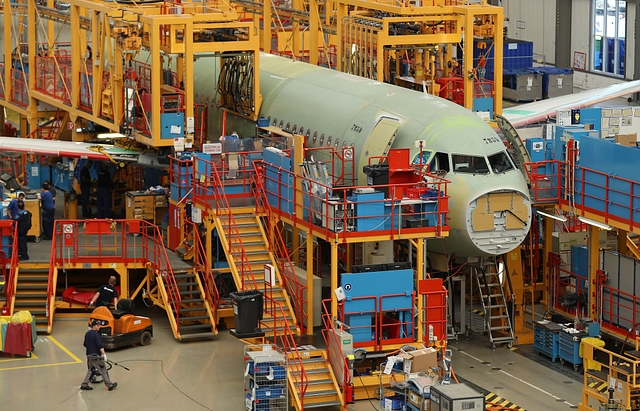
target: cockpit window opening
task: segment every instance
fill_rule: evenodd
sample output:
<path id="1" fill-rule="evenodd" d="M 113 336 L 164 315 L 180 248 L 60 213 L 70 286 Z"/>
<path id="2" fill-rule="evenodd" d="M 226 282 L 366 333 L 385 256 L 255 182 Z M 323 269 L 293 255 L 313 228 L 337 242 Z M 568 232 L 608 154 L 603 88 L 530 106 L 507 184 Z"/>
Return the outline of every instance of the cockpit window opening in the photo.
<path id="1" fill-rule="evenodd" d="M 457 154 L 452 154 L 452 160 L 454 171 L 460 173 L 483 174 L 489 174 L 489 168 L 486 161 L 485 157 L 467 155 Z"/>
<path id="2" fill-rule="evenodd" d="M 494 173 L 500 173 L 505 172 L 511 170 L 515 168 L 508 155 L 505 151 L 502 151 L 488 157 L 489 163 Z"/>
<path id="3" fill-rule="evenodd" d="M 437 152 L 431 158 L 429 162 L 429 168 L 430 172 L 441 172 L 445 173 L 450 171 L 451 169 L 448 154 L 441 152 Z"/>
<path id="4" fill-rule="evenodd" d="M 412 164 L 417 165 L 422 164 L 426 166 L 428 165 L 430 160 L 433 155 L 434 154 L 432 150 L 424 150 L 423 148 L 422 155 L 422 160 L 420 156 L 421 152 L 420 154 L 419 152 L 414 156 Z"/>

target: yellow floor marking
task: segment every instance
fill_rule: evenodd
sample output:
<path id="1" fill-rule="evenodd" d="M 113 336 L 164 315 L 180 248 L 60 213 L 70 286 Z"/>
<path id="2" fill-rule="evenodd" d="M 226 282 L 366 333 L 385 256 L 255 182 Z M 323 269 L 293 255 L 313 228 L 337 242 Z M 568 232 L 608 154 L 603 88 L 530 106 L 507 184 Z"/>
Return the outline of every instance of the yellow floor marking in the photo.
<path id="1" fill-rule="evenodd" d="M 42 364 L 26 366 L 21 366 L 5 368 L 0 368 L 0 371 L 4 371 L 21 369 L 36 368 L 55 366 L 62 365 L 69 365 L 82 363 L 83 361 L 81 360 L 65 347 L 54 338 L 50 336 L 46 337 L 57 346 L 73 360 L 71 361 L 62 362 L 47 364 Z M 30 358 L 21 358 L 18 360 L 30 360 L 39 358 L 32 354 Z M 12 359 L 6 361 L 17 360 L 19 359 Z"/>
<path id="2" fill-rule="evenodd" d="M 0 363 L 3 363 L 15 361 L 23 361 L 28 360 L 35 359 L 39 358 L 34 354 L 32 352 L 30 357 L 14 357 L 1 360 L 0 359 Z"/>

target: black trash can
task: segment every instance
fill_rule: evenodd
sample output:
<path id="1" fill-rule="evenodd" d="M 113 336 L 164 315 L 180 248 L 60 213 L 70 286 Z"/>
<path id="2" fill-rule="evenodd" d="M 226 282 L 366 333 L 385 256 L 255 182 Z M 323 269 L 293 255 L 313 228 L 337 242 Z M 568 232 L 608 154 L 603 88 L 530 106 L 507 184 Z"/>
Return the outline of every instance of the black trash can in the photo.
<path id="1" fill-rule="evenodd" d="M 367 181 L 368 185 L 376 186 L 380 185 L 384 185 L 384 187 L 377 187 L 376 190 L 381 191 L 385 193 L 385 198 L 388 198 L 389 171 L 389 164 L 375 164 L 363 166 L 363 171 L 367 177 Z"/>
<path id="2" fill-rule="evenodd" d="M 234 311 L 235 329 L 236 334 L 249 334 L 261 332 L 258 323 L 263 317 L 263 297 L 262 292 L 255 290 L 247 290 L 229 293 L 231 299 L 232 299 Z"/>

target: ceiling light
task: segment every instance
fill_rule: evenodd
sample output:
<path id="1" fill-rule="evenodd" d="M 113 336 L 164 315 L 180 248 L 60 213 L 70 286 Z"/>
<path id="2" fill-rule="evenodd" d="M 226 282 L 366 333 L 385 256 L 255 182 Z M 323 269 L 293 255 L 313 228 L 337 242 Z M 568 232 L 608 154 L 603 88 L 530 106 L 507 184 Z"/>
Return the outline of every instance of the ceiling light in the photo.
<path id="1" fill-rule="evenodd" d="M 612 230 L 613 228 L 612 226 L 605 223 L 600 222 L 581 216 L 578 217 L 578 218 L 580 222 L 594 226 L 604 230 Z"/>
<path id="2" fill-rule="evenodd" d="M 123 134 L 119 133 L 100 133 L 102 134 L 98 134 L 97 137 L 99 139 L 112 139 L 125 138 L 127 137 Z"/>
<path id="3" fill-rule="evenodd" d="M 560 215 L 552 213 L 545 212 L 540 210 L 536 210 L 538 214 L 556 220 L 563 222 L 565 222 L 568 220 L 567 219 L 564 215 Z"/>

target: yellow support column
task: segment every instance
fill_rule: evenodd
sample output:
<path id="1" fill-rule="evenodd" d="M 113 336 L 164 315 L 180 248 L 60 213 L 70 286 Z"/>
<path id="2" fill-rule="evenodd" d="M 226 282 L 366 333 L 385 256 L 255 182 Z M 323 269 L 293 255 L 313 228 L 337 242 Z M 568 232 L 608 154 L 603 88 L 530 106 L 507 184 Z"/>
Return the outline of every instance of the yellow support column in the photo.
<path id="1" fill-rule="evenodd" d="M 337 317 L 338 311 L 338 303 L 337 298 L 334 291 L 338 288 L 338 263 L 337 265 L 338 257 L 338 249 L 337 244 L 334 240 L 330 243 L 331 245 L 331 283 L 331 313 L 332 317 Z"/>
<path id="2" fill-rule="evenodd" d="M 314 300 L 314 286 L 313 263 L 313 253 L 314 235 L 313 237 L 309 231 L 307 234 L 306 248 L 307 258 L 306 262 L 307 278 L 307 307 L 306 307 L 308 315 L 307 322 L 308 327 L 307 330 L 307 334 L 313 334 L 313 326 L 315 321 L 313 308 Z"/>
<path id="3" fill-rule="evenodd" d="M 551 249 L 553 242 L 553 232 L 554 220 L 549 218 L 544 218 L 544 230 L 545 236 L 544 241 L 543 264 L 543 288 L 542 297 L 540 302 L 545 308 L 545 310 L 549 310 L 549 304 L 550 276 L 549 259 L 548 254 Z"/>
<path id="4" fill-rule="evenodd" d="M 426 272 L 426 268 L 424 264 L 425 255 L 424 250 L 425 246 L 425 242 L 424 238 L 417 238 L 415 243 L 411 239 L 410 244 L 416 247 L 416 269 L 417 273 L 416 278 L 416 289 L 417 289 L 419 281 L 427 278 Z M 418 326 L 417 341 L 426 342 L 428 345 L 428 335 L 426 336 L 423 324 L 425 324 L 424 311 L 424 298 L 418 294 Z M 411 255 L 411 250 L 408 251 Z"/>

